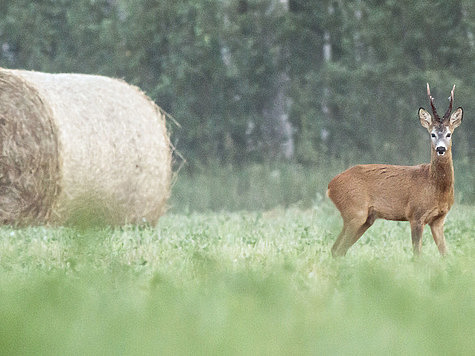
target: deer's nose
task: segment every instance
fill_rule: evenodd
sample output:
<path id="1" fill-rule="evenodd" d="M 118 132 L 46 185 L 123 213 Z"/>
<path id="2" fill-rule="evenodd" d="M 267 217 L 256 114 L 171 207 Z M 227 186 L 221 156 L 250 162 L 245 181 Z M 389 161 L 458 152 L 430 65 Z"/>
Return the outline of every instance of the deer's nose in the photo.
<path id="1" fill-rule="evenodd" d="M 436 151 L 438 155 L 443 155 L 446 151 L 446 147 L 440 146 L 436 148 Z"/>

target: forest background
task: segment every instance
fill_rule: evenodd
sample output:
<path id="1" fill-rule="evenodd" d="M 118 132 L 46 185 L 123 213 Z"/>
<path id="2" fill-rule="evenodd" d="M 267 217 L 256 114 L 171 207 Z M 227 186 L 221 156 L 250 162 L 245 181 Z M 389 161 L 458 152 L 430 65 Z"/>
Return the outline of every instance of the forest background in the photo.
<path id="1" fill-rule="evenodd" d="M 290 204 L 307 199 L 310 203 L 321 196 L 327 179 L 350 164 L 369 162 L 401 164 L 417 164 L 430 160 L 427 133 L 418 122 L 417 111 L 420 106 L 429 107 L 425 86 L 428 81 L 440 112 L 446 110 L 451 86 L 456 84 L 455 105 L 464 107 L 464 122 L 454 136 L 454 156 L 459 201 L 470 204 L 475 201 L 473 186 L 475 87 L 475 3 L 470 0 L 427 1 L 391 0 L 380 1 L 226 0 L 165 1 L 161 0 L 18 0 L 14 1 L 2 0 L 0 4 L 0 66 L 50 72 L 79 72 L 119 77 L 141 88 L 180 124 L 170 122 L 171 140 L 177 151 L 175 170 L 186 159 L 175 189 L 175 206 L 186 199 L 193 209 L 207 208 L 218 209 L 268 208 L 276 204 Z M 252 201 L 252 189 L 267 189 L 277 177 L 282 181 L 276 198 L 265 199 L 265 191 Z M 224 188 L 220 195 L 227 196 L 227 203 L 218 202 L 212 192 L 236 179 L 235 188 Z M 295 193 L 289 186 L 311 184 Z M 191 194 L 201 194 L 195 197 L 195 205 L 189 202 Z M 322 192 L 315 193 L 316 185 Z"/>

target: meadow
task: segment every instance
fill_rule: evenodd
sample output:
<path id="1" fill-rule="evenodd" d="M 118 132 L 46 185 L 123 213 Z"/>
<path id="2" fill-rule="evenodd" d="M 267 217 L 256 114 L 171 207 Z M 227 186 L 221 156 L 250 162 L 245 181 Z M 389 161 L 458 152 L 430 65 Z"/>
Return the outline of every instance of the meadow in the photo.
<path id="1" fill-rule="evenodd" d="M 0 353 L 7 355 L 57 355 L 74 354 L 103 355 L 191 354 L 196 355 L 289 355 L 343 355 L 417 354 L 422 355 L 473 355 L 475 351 L 474 329 L 475 311 L 475 246 L 474 233 L 475 207 L 458 202 L 448 217 L 446 231 L 449 253 L 444 259 L 440 257 L 428 229 L 424 233 L 423 255 L 415 260 L 412 255 L 409 226 L 405 223 L 378 221 L 349 252 L 345 258 L 331 259 L 330 248 L 340 229 L 340 217 L 329 201 L 314 190 L 306 201 L 270 209 L 240 210 L 190 209 L 190 202 L 180 201 L 180 194 L 192 180 L 176 184 L 177 194 L 171 200 L 171 209 L 155 227 L 128 226 L 117 228 L 96 226 L 0 228 Z M 269 180 L 282 179 L 297 172 L 292 170 L 287 173 L 271 173 Z M 268 195 L 290 194 L 290 199 L 300 193 L 288 189 Z M 273 205 L 261 194 L 261 204 Z M 262 183 L 262 192 L 272 188 Z M 195 207 L 209 203 L 194 201 Z"/>

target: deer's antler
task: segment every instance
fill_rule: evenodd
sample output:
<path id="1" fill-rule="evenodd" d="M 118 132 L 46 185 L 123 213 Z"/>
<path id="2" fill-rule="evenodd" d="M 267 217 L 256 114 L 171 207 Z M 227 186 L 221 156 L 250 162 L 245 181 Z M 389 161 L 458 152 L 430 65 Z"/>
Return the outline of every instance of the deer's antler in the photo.
<path id="1" fill-rule="evenodd" d="M 429 98 L 433 113 L 434 119 L 440 121 L 440 119 L 437 113 L 434 103 L 434 98 L 431 96 L 429 84 L 427 82 L 427 94 Z"/>
<path id="2" fill-rule="evenodd" d="M 448 119 L 452 111 L 453 104 L 454 98 L 454 94 L 455 84 L 454 84 L 451 92 L 451 96 L 449 98 L 449 107 L 443 117 L 444 119 Z"/>

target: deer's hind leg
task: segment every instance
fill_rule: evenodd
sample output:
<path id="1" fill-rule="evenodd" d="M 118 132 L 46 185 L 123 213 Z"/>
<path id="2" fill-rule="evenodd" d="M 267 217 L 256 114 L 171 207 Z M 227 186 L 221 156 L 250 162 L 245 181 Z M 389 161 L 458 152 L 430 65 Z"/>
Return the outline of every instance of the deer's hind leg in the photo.
<path id="1" fill-rule="evenodd" d="M 366 214 L 355 214 L 350 217 L 343 217 L 344 222 L 342 230 L 337 239 L 332 247 L 332 256 L 335 257 L 340 256 L 344 256 L 347 252 L 350 247 L 354 244 L 375 221 L 375 216 L 371 207 Z"/>

